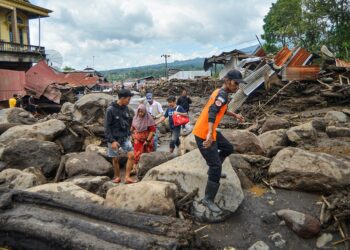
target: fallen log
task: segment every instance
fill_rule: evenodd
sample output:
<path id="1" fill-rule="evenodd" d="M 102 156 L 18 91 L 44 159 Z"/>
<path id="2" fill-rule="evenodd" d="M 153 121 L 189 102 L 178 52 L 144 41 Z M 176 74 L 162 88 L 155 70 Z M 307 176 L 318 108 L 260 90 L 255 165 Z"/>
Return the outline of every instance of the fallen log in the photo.
<path id="1" fill-rule="evenodd" d="M 170 249 L 189 248 L 194 236 L 191 222 L 170 217 L 131 212 L 119 209 L 110 208 L 65 196 L 54 194 L 33 193 L 16 190 L 0 189 L 0 246 L 6 246 L 16 249 Z"/>

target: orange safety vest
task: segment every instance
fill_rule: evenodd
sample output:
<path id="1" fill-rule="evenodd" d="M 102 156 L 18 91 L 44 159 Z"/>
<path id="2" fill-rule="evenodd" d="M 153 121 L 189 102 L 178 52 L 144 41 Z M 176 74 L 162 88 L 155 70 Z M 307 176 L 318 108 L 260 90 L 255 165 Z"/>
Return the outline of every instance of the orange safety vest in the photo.
<path id="1" fill-rule="evenodd" d="M 221 89 L 216 89 L 211 95 L 209 99 L 209 100 L 205 106 L 196 123 L 192 132 L 194 135 L 200 138 L 205 140 L 207 136 L 209 129 L 209 121 L 208 123 L 209 110 L 210 106 L 214 103 Z M 227 103 L 221 107 L 221 108 L 216 117 L 215 121 L 213 125 L 213 140 L 216 141 L 216 135 L 217 137 L 216 129 L 227 110 Z"/>

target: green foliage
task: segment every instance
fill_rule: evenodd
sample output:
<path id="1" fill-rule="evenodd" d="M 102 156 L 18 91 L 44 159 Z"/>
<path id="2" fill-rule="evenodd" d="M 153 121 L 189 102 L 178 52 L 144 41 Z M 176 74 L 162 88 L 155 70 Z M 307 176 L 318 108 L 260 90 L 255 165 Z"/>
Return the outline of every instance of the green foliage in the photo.
<path id="1" fill-rule="evenodd" d="M 74 71 L 75 69 L 69 66 L 66 66 L 61 70 L 66 71 Z"/>
<path id="2" fill-rule="evenodd" d="M 269 52 L 275 52 L 283 46 L 302 46 L 313 52 L 317 52 L 323 44 L 327 46 L 332 50 L 336 52 L 340 58 L 350 59 L 350 0 L 278 0 L 271 8 L 269 12 L 264 19 L 264 33 L 261 37 L 266 40 L 265 49 Z"/>

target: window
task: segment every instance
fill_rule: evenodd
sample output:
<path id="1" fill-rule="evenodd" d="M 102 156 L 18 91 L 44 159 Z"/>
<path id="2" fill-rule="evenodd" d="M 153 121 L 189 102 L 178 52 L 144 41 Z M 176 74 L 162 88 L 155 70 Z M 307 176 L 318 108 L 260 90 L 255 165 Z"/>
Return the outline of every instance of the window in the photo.
<path id="1" fill-rule="evenodd" d="M 17 23 L 20 24 L 24 24 L 24 22 L 22 18 L 18 16 L 17 17 Z M 7 16 L 8 23 L 9 22 L 13 21 L 12 20 L 12 15 L 11 14 Z"/>

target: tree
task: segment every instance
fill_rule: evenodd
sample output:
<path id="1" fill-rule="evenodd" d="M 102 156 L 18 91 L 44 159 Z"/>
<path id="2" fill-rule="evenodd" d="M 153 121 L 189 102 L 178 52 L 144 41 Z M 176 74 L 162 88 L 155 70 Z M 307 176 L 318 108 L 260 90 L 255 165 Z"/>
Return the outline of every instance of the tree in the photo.
<path id="1" fill-rule="evenodd" d="M 289 45 L 292 46 L 302 46 L 313 52 L 318 52 L 322 45 L 326 45 L 341 58 L 350 59 L 350 7 L 349 0 L 278 0 L 271 8 L 269 12 L 264 19 L 265 23 L 263 27 L 264 31 L 262 38 L 266 40 L 265 48 L 270 52 L 274 52 L 283 46 Z"/>
<path id="2" fill-rule="evenodd" d="M 65 66 L 63 69 L 63 71 L 74 71 L 75 69 L 69 66 Z"/>

